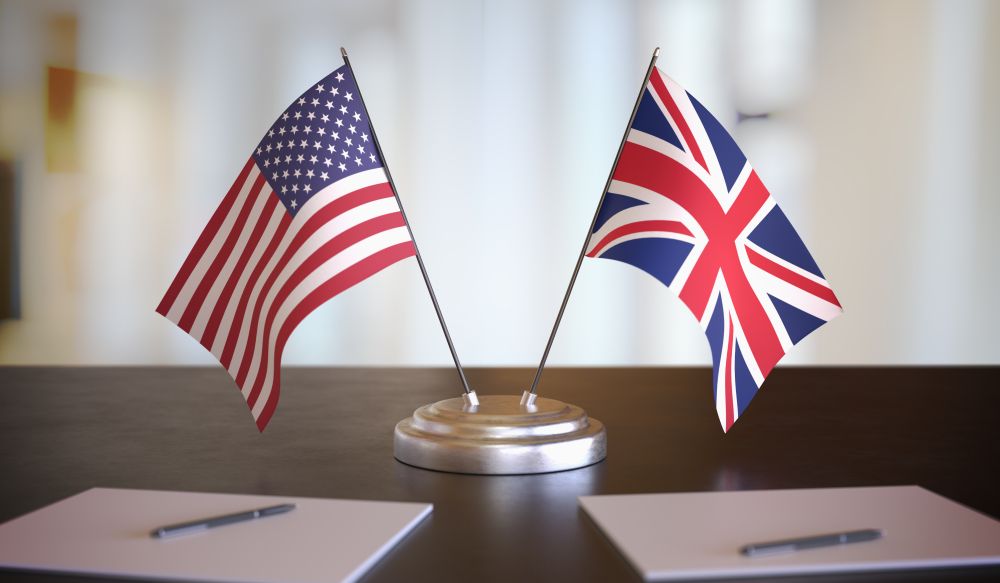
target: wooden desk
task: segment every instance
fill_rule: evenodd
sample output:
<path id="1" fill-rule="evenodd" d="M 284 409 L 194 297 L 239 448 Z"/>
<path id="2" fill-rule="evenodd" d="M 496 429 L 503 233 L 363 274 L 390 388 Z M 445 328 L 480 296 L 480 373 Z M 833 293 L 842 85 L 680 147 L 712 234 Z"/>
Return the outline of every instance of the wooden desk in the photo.
<path id="1" fill-rule="evenodd" d="M 1000 517 L 1000 490 L 994 477 L 1000 466 L 1000 368 L 779 368 L 727 436 L 721 431 L 713 409 L 709 370 L 689 368 L 549 369 L 539 393 L 579 405 L 608 426 L 608 460 L 588 468 L 548 475 L 491 477 L 439 473 L 403 465 L 392 458 L 392 427 L 420 405 L 459 394 L 454 370 L 361 368 L 286 369 L 280 405 L 266 433 L 259 434 L 238 391 L 221 368 L 7 368 L 0 368 L 0 522 L 94 486 L 433 502 L 435 512 L 370 572 L 364 581 L 631 581 L 639 578 L 578 507 L 576 496 L 590 494 L 918 484 L 995 517 Z M 809 581 L 921 580 L 998 580 L 1000 568 L 805 578 Z M 480 394 L 518 393 L 532 380 L 528 369 L 471 369 L 468 376 Z M 82 581 L 87 578 L 0 572 L 0 581 Z"/>

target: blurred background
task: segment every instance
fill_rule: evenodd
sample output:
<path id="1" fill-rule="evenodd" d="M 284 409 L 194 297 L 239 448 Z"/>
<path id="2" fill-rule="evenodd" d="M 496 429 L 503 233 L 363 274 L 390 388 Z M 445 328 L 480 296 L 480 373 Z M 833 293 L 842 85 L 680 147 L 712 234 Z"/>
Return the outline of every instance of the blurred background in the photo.
<path id="1" fill-rule="evenodd" d="M 704 103 L 732 133 L 801 235 L 847 310 L 801 343 L 782 364 L 1000 363 L 1000 310 L 995 306 L 1000 269 L 1000 3 L 985 0 L 533 1 L 259 1 L 0 0 L 0 364 L 215 363 L 205 350 L 153 310 L 203 227 L 270 122 L 307 86 L 341 64 L 338 48 L 346 46 L 461 358 L 470 365 L 537 365 L 654 47 L 663 47 L 658 66 Z M 549 361 L 555 365 L 710 364 L 708 345 L 695 319 L 672 293 L 641 271 L 617 262 L 586 260 Z M 446 365 L 450 357 L 414 260 L 396 265 L 328 302 L 297 328 L 285 351 L 284 364 Z"/>

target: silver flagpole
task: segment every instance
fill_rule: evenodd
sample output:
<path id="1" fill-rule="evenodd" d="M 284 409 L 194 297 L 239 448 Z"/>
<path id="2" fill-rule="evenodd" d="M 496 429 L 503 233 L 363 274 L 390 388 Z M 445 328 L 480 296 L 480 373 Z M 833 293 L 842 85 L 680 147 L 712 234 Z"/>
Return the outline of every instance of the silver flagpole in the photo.
<path id="1" fill-rule="evenodd" d="M 493 475 L 514 474 L 532 474 L 567 470 L 587 466 L 603 460 L 607 454 L 607 433 L 603 424 L 579 407 L 553 399 L 539 398 L 525 390 L 521 396 L 513 395 L 484 395 L 480 400 L 474 391 L 419 407 L 410 416 L 397 423 L 394 432 L 393 456 L 401 462 L 418 467 L 447 472 Z"/>
<path id="2" fill-rule="evenodd" d="M 345 63 L 350 70 L 358 88 L 358 95 L 372 131 L 372 139 L 383 165 L 389 184 L 398 204 L 409 234 L 414 246 L 415 254 L 419 267 L 427 288 L 457 370 L 466 395 L 475 403 L 476 399 L 475 392 L 470 387 L 443 316 L 440 306 L 432 286 L 409 222 L 406 216 L 404 208 L 393 180 L 385 157 L 374 129 L 374 124 L 365 104 L 357 78 L 354 74 L 345 48 L 341 46 L 341 53 Z"/>
<path id="3" fill-rule="evenodd" d="M 604 188 L 589 228 L 563 300 L 531 386 L 530 391 L 526 397 L 527 402 L 533 400 L 544 368 L 556 334 L 566 308 L 585 255 L 599 213 L 611 183 L 616 168 L 645 90 L 659 54 L 659 46 L 654 51 L 634 106 Z"/>

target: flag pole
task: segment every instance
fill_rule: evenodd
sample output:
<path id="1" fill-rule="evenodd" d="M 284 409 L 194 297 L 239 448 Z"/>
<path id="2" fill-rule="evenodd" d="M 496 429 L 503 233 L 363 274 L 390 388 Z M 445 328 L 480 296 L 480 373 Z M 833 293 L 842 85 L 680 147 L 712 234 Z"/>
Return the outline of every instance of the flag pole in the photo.
<path id="1" fill-rule="evenodd" d="M 402 202 L 399 196 L 375 131 L 373 122 L 365 104 L 360 87 L 351 65 L 345 48 L 341 47 L 341 54 L 346 65 L 357 83 L 359 98 L 372 131 L 372 139 L 382 164 L 391 189 L 395 197 L 413 245 L 417 261 L 452 357 L 466 395 L 476 402 L 475 393 L 470 387 L 445 321 L 438 301 L 432 286 L 408 219 L 404 210 Z"/>
<path id="2" fill-rule="evenodd" d="M 585 239 L 560 308 L 530 389 L 521 402 L 533 402 L 539 382 L 560 323 L 566 308 L 590 241 L 591 236 L 604 200 L 612 182 L 614 172 L 619 160 L 645 90 L 659 54 L 659 46 L 653 52 L 650 63 L 641 86 L 615 158 L 610 171 Z"/>

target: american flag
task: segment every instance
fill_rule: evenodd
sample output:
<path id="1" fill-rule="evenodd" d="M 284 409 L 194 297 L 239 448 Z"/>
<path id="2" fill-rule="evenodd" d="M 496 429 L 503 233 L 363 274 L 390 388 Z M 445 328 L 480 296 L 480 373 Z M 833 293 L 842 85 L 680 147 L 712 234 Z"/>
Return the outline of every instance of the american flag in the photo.
<path id="1" fill-rule="evenodd" d="M 725 128 L 695 99 L 672 80 L 653 67 L 597 217 L 587 248 L 587 256 L 614 259 L 640 268 L 673 290 L 699 320 L 711 345 L 716 413 L 727 432 L 758 391 L 766 376 L 793 345 L 842 311 L 841 305 L 797 233 Z"/>
<path id="2" fill-rule="evenodd" d="M 286 341 L 299 322 L 325 301 L 394 263 L 415 254 L 413 242 L 375 145 L 371 126 L 350 68 L 346 64 L 309 88 L 280 115 L 260 141 L 195 244 L 156 310 L 196 339 L 225 366 L 243 394 L 259 429 L 263 432 L 275 409 L 279 397 L 281 357 Z"/>

